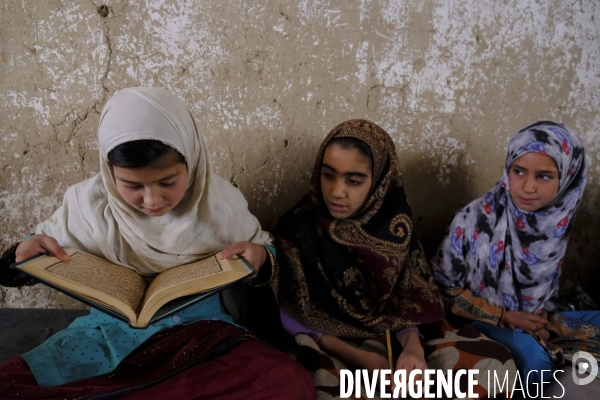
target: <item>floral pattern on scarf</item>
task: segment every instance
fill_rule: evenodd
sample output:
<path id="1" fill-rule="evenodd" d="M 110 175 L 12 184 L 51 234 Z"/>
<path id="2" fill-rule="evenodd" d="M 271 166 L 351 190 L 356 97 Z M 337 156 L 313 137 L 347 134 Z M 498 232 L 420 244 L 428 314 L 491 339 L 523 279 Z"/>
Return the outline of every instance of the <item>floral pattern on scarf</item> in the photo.
<path id="1" fill-rule="evenodd" d="M 431 261 L 434 277 L 448 288 L 468 288 L 475 295 L 486 299 L 490 304 L 508 309 L 539 313 L 543 309 L 554 310 L 561 267 L 575 213 L 581 199 L 586 180 L 586 164 L 583 146 L 578 136 L 562 124 L 546 121 L 541 121 L 521 129 L 509 142 L 505 169 L 502 178 L 492 190 L 463 208 L 455 215 L 440 249 Z M 535 152 L 549 156 L 555 160 L 559 171 L 559 188 L 556 196 L 549 204 L 535 211 L 525 211 L 517 208 L 510 195 L 508 176 L 510 166 L 517 159 L 528 152 Z"/>

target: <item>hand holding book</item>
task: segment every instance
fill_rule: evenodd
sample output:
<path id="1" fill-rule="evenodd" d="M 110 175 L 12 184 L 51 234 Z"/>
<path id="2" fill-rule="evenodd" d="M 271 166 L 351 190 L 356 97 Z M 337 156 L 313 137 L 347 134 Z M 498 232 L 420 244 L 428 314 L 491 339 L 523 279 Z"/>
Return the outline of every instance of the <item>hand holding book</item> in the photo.
<path id="1" fill-rule="evenodd" d="M 53 256 L 44 255 L 11 265 L 13 268 L 24 272 L 46 284 L 100 310 L 126 321 L 133 327 L 142 328 L 155 321 L 172 314 L 219 291 L 235 282 L 248 278 L 257 272 L 242 258 L 235 257 L 219 259 L 215 256 L 169 269 L 157 275 L 148 283 L 146 278 L 127 266 L 118 265 L 79 250 L 66 248 L 65 250 L 72 261 L 66 263 Z"/>
<path id="2" fill-rule="evenodd" d="M 255 270 L 259 270 L 266 260 L 267 255 L 265 247 L 249 241 L 242 242 L 237 242 L 231 245 L 216 255 L 218 259 L 230 258 L 234 256 L 243 257 Z M 257 275 L 253 275 L 250 279 L 254 279 Z"/>
<path id="3" fill-rule="evenodd" d="M 15 255 L 17 264 L 18 263 L 41 254 L 49 254 L 57 258 L 66 263 L 70 262 L 70 256 L 60 245 L 54 238 L 43 234 L 36 234 L 26 239 L 18 245 Z"/>

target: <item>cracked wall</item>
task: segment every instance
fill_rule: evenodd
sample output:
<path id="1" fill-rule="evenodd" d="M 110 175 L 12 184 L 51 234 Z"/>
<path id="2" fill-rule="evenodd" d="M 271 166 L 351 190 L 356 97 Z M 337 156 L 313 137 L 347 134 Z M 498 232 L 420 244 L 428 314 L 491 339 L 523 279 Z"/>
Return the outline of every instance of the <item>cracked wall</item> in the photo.
<path id="1" fill-rule="evenodd" d="M 172 90 L 187 102 L 207 138 L 217 171 L 239 187 L 266 228 L 305 193 L 315 151 L 326 133 L 339 122 L 351 118 L 365 118 L 379 123 L 395 140 L 418 233 L 429 254 L 437 245 L 453 211 L 487 190 L 500 178 L 507 141 L 518 128 L 539 118 L 564 121 L 581 135 L 591 162 L 588 185 L 576 223 L 564 268 L 565 283 L 597 281 L 600 193 L 600 7 L 596 1 L 472 1 L 394 1 L 288 0 L 256 2 L 192 0 L 96 1 L 3 1 L 0 38 L 3 78 L 1 82 L 0 149 L 0 248 L 5 248 L 29 232 L 58 206 L 67 187 L 98 172 L 96 128 L 103 104 L 116 90 L 131 86 L 160 86 Z M 19 289 L 2 289 L 2 307 L 82 307 L 78 303 L 41 286 Z"/>

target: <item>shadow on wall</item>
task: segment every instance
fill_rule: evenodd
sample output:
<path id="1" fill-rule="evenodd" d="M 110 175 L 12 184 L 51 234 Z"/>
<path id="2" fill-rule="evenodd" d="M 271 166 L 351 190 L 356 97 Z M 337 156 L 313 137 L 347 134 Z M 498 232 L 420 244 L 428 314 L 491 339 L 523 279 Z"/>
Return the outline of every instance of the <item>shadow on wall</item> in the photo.
<path id="1" fill-rule="evenodd" d="M 434 160 L 424 156 L 409 164 L 400 164 L 406 193 L 413 214 L 412 217 L 415 229 L 428 259 L 432 257 L 444 237 L 447 228 L 454 213 L 476 197 L 468 191 L 468 174 L 456 168 L 448 175 L 450 184 L 446 186 L 440 182 L 435 169 L 427 166 L 435 165 Z M 302 181 L 291 190 L 292 196 L 279 196 L 276 201 L 277 206 L 267 211 L 250 209 L 259 217 L 263 229 L 272 231 L 278 218 L 302 199 L 308 191 L 309 181 L 307 179 Z M 314 150 L 315 155 L 318 150 Z"/>
<path id="2" fill-rule="evenodd" d="M 596 305 L 600 305 L 600 291 L 597 284 L 600 280 L 600 268 L 598 268 L 600 257 L 600 238 L 596 235 L 590 222 L 600 217 L 598 213 L 594 214 L 587 212 L 586 209 L 579 209 L 576 216 L 566 255 L 561 278 L 561 296 L 565 296 L 569 295 L 578 296 L 576 289 L 572 288 L 572 284 L 580 284 L 584 291 Z M 578 260 L 582 259 L 581 255 L 585 255 L 585 259 L 590 260 L 596 260 L 594 265 L 582 265 Z M 600 210 L 600 201 L 596 201 L 591 210 Z"/>
<path id="3" fill-rule="evenodd" d="M 469 191 L 468 174 L 455 167 L 448 175 L 449 184 L 445 185 L 438 179 L 437 172 L 432 166 L 437 164 L 433 159 L 425 156 L 416 161 L 402 166 L 402 171 L 406 193 L 412 210 L 414 226 L 428 260 L 432 257 L 445 235 L 451 219 L 455 212 L 475 198 Z"/>

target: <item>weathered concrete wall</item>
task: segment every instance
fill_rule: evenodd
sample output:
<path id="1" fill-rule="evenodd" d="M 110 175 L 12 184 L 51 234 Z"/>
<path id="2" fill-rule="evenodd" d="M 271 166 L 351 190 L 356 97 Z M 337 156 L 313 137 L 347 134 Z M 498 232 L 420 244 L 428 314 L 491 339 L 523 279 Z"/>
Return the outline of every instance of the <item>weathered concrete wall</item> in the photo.
<path id="1" fill-rule="evenodd" d="M 210 145 L 217 171 L 238 185 L 266 227 L 304 194 L 316 149 L 329 129 L 348 118 L 365 118 L 377 122 L 394 137 L 418 231 L 429 253 L 437 244 L 453 211 L 490 188 L 500 177 L 508 138 L 520 127 L 539 118 L 564 121 L 581 135 L 591 160 L 588 185 L 569 250 L 565 274 L 590 281 L 600 255 L 600 162 L 600 5 L 594 0 L 417 1 L 363 0 L 359 2 L 290 0 L 256 2 L 195 0 L 97 1 L 5 1 L 2 6 L 1 40 L 0 153 L 0 247 L 6 248 L 54 211 L 67 187 L 99 171 L 95 131 L 102 106 L 116 90 L 131 86 L 162 86 L 175 92 L 190 105 Z M 3 290 L 2 307 L 79 307 L 77 303 L 43 287 Z"/>

